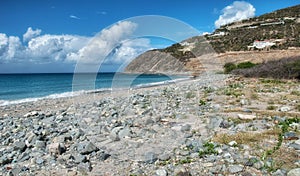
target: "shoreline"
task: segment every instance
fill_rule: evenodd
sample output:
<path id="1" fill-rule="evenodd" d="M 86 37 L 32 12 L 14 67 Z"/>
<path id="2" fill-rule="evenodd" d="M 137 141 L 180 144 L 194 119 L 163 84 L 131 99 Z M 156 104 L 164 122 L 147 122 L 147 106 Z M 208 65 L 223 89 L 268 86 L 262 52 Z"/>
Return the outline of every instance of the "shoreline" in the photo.
<path id="1" fill-rule="evenodd" d="M 108 92 L 113 91 L 112 88 L 99 88 L 101 89 L 89 90 L 83 90 L 67 92 L 50 94 L 50 95 L 39 97 L 31 97 L 19 99 L 9 100 L 0 100 L 0 107 L 26 103 L 34 102 L 43 100 L 54 99 L 67 98 L 79 96 L 87 94 L 100 93 Z M 186 76 L 186 78 L 180 78 L 174 79 L 158 82 L 149 83 L 141 84 L 136 85 L 128 89 L 137 89 L 151 87 L 163 86 L 164 85 L 171 84 L 183 81 L 187 81 L 193 78 Z M 120 88 L 116 91 L 124 90 L 125 91 L 129 88 Z M 128 73 L 114 73 L 117 74 L 130 74 Z M 174 76 L 184 76 L 182 75 L 171 75 Z M 86 73 L 89 74 L 91 73 Z M 131 74 L 134 75 L 136 74 Z M 152 74 L 155 75 L 157 74 Z"/>

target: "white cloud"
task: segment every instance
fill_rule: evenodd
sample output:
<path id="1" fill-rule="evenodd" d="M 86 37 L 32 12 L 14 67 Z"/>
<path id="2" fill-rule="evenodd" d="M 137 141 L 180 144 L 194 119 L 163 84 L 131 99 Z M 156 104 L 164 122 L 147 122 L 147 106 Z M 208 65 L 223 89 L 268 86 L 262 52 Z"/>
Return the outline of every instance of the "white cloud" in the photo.
<path id="1" fill-rule="evenodd" d="M 47 34 L 41 35 L 42 30 L 32 30 L 32 28 L 28 28 L 27 32 L 23 36 L 23 44 L 18 36 L 7 36 L 6 34 L 0 33 L 0 63 L 32 63 L 36 64 L 47 63 L 75 63 L 79 61 L 91 64 L 100 63 L 101 59 L 105 59 L 108 54 L 113 53 L 105 61 L 105 63 L 114 64 L 122 64 L 127 62 L 134 58 L 139 54 L 150 48 L 150 41 L 147 39 L 137 39 L 129 40 L 131 36 L 137 27 L 137 24 L 127 21 L 119 22 L 109 28 L 105 29 L 94 37 L 88 37 L 72 35 L 53 35 Z"/>
<path id="2" fill-rule="evenodd" d="M 90 39 L 89 37 L 85 37 L 72 35 L 45 35 L 37 36 L 38 33 L 41 33 L 41 31 L 35 32 L 30 28 L 23 36 L 23 40 L 27 41 L 29 42 L 23 43 L 21 42 L 19 37 L 13 36 L 9 36 L 0 33 L 0 61 L 3 62 L 15 62 L 13 63 L 22 62 L 45 63 L 60 61 L 64 61 L 66 58 L 68 53 L 75 52 L 82 48 L 87 44 Z"/>
<path id="3" fill-rule="evenodd" d="M 223 14 L 218 17 L 220 18 L 216 21 L 215 22 L 215 26 L 218 28 L 223 25 L 237 21 L 238 21 L 249 18 L 255 16 L 255 8 L 250 3 L 243 1 L 236 1 L 232 4 L 224 8 L 222 11 Z"/>
<path id="4" fill-rule="evenodd" d="M 107 62 L 119 64 L 129 63 L 129 62 L 140 54 L 150 49 L 151 48 L 150 41 L 149 39 L 139 38 L 140 39 L 129 40 L 122 43 L 121 46 L 115 49 L 113 56 L 106 61 Z"/>
<path id="5" fill-rule="evenodd" d="M 68 53 L 76 52 L 87 44 L 90 39 L 91 38 L 78 36 L 70 35 L 44 35 L 33 39 L 28 42 L 28 46 L 26 47 L 25 54 L 29 58 L 36 61 L 36 62 L 40 61 L 44 62 L 55 61 L 64 61 L 66 58 Z"/>
<path id="6" fill-rule="evenodd" d="M 80 18 L 74 15 L 70 15 L 69 17 L 73 19 L 81 20 L 80 19 Z"/>
<path id="7" fill-rule="evenodd" d="M 30 26 L 27 30 L 27 31 L 23 36 L 23 41 L 26 42 L 32 39 L 33 38 L 34 38 L 40 35 L 42 31 L 39 29 L 33 30 Z"/>
<path id="8" fill-rule="evenodd" d="M 0 57 L 2 52 L 3 53 L 7 50 L 8 42 L 8 38 L 6 34 L 0 33 Z"/>
<path id="9" fill-rule="evenodd" d="M 67 58 L 69 60 L 77 61 L 80 59 L 81 64 L 82 63 L 99 63 L 99 61 L 103 60 L 108 54 L 112 52 L 115 47 L 116 47 L 125 40 L 133 33 L 137 26 L 136 24 L 129 21 L 123 21 L 117 23 L 109 28 L 103 30 L 96 36 L 92 39 L 90 43 L 83 48 L 78 51 L 78 53 L 70 53 Z M 128 50 L 128 52 L 133 52 L 129 50 Z"/>

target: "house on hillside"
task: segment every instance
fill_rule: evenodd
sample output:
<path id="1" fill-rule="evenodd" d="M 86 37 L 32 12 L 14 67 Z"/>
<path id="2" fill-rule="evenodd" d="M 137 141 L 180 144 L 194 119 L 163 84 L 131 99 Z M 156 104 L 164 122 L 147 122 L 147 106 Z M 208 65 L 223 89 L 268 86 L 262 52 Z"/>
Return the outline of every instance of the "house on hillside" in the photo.
<path id="1" fill-rule="evenodd" d="M 248 50 L 258 49 L 261 50 L 269 50 L 272 46 L 276 45 L 276 43 L 272 41 L 267 40 L 261 41 L 256 40 L 256 41 L 253 42 L 253 45 L 248 46 Z"/>

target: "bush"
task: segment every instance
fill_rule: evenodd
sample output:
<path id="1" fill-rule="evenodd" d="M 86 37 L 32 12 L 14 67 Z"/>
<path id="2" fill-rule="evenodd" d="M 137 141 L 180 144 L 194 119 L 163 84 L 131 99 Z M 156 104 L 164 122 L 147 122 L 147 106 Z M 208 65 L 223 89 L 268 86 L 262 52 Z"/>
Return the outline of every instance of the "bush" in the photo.
<path id="1" fill-rule="evenodd" d="M 237 69 L 242 69 L 251 68 L 257 65 L 253 63 L 248 61 L 249 62 L 244 62 L 240 63 L 237 65 Z"/>
<path id="2" fill-rule="evenodd" d="M 228 74 L 229 73 L 238 67 L 233 63 L 226 63 L 224 66 L 224 73 Z"/>
<path id="3" fill-rule="evenodd" d="M 236 65 L 237 64 L 231 63 L 226 63 L 224 66 L 224 73 L 228 74 L 229 73 L 234 70 L 239 69 L 244 69 L 251 68 L 257 65 L 253 63 L 248 61 L 249 62 L 242 62 Z"/>
<path id="4" fill-rule="evenodd" d="M 279 60 L 269 61 L 265 63 L 259 64 L 251 68 L 241 69 L 236 69 L 230 72 L 233 74 L 241 75 L 247 77 L 259 77 L 263 78 L 284 79 L 296 79 L 300 80 L 300 58 L 298 55 L 297 57 L 283 58 Z"/>

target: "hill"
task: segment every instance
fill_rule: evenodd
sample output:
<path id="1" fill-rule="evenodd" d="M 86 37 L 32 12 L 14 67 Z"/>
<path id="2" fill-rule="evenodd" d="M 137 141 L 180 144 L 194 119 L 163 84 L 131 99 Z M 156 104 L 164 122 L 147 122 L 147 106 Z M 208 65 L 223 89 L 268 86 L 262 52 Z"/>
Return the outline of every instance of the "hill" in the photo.
<path id="1" fill-rule="evenodd" d="M 125 68 L 125 72 L 145 72 L 149 73 L 166 72 L 172 71 L 169 65 L 171 57 L 178 64 L 185 67 L 183 68 L 173 70 L 177 72 L 201 72 L 203 69 L 203 60 L 214 60 L 219 63 L 230 62 L 231 60 L 235 61 L 243 59 L 249 61 L 255 60 L 255 62 L 264 62 L 265 58 L 277 60 L 287 56 L 293 56 L 297 55 L 300 48 L 300 5 L 295 6 L 275 11 L 267 14 L 222 26 L 211 34 L 200 36 L 196 36 L 185 40 L 163 49 L 159 49 L 148 51 L 137 57 Z M 275 54 L 280 50 L 287 54 L 284 56 Z M 159 52 L 161 53 L 159 58 L 157 58 Z M 254 57 L 255 55 L 260 56 L 260 58 Z M 243 58 L 239 58 L 242 54 Z M 145 58 L 147 58 L 147 62 L 145 62 Z M 158 70 L 158 64 L 160 64 Z"/>

